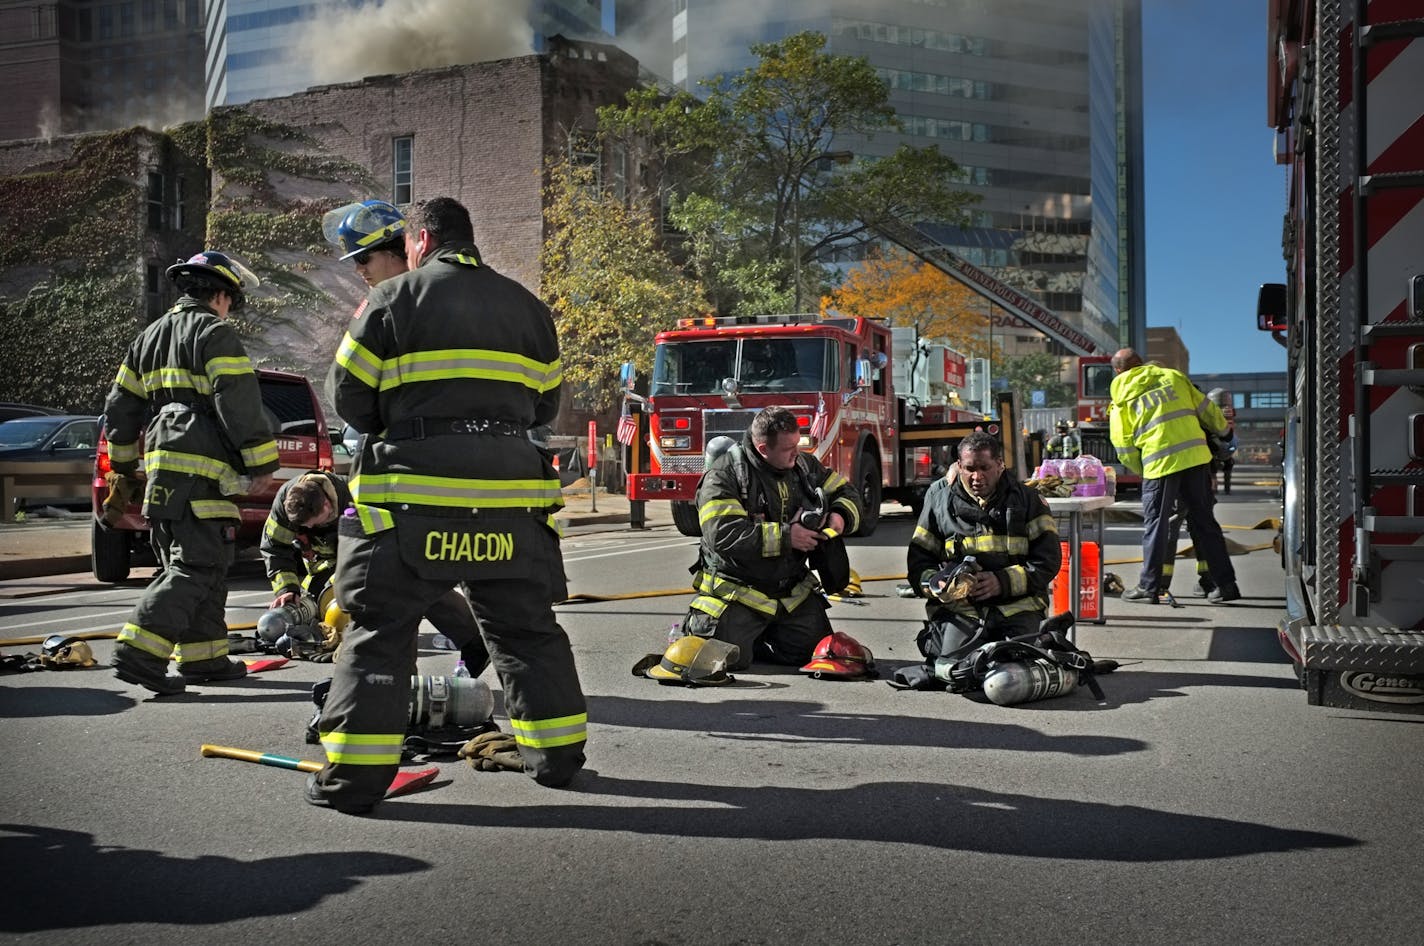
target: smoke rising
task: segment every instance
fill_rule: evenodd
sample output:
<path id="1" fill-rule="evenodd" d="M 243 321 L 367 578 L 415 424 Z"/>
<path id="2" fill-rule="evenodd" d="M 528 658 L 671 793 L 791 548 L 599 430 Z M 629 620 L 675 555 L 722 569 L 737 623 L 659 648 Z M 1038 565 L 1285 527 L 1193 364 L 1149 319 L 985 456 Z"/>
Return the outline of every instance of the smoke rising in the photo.
<path id="1" fill-rule="evenodd" d="M 296 46 L 318 83 L 348 82 L 375 75 L 398 74 L 421 69 L 506 58 L 530 53 L 533 48 L 533 31 L 529 23 L 533 0 L 389 0 L 377 6 L 369 2 L 358 8 L 341 7 L 324 9 L 304 29 Z"/>

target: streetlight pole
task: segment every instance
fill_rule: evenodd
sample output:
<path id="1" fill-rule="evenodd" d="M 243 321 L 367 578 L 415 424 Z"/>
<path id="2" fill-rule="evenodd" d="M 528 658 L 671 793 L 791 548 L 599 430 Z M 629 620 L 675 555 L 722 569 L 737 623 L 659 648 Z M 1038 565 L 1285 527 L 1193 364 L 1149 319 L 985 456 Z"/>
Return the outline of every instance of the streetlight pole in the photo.
<path id="1" fill-rule="evenodd" d="M 800 315 L 801 310 L 801 264 L 800 253 L 799 198 L 801 186 L 801 176 L 799 172 L 795 177 L 793 194 L 792 217 L 792 240 L 794 299 L 792 314 Z"/>

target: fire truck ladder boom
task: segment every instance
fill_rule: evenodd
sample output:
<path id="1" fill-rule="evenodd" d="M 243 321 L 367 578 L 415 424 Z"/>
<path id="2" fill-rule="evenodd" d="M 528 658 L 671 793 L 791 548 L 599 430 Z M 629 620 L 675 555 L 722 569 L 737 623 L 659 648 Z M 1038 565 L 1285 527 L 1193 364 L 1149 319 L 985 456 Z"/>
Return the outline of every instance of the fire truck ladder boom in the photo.
<path id="1" fill-rule="evenodd" d="M 1035 327 L 1076 355 L 1093 355 L 1098 350 L 1091 340 L 1050 310 L 939 244 L 913 225 L 895 219 L 880 219 L 873 222 L 867 221 L 880 235 L 957 280 L 986 299 L 1001 306 L 1026 323 Z"/>

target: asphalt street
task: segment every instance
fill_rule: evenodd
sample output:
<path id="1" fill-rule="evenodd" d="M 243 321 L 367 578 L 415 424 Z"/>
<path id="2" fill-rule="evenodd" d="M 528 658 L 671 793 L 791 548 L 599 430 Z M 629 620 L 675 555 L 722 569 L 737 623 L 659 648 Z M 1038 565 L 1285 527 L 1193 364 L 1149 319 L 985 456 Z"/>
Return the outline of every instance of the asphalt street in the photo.
<path id="1" fill-rule="evenodd" d="M 302 803 L 302 774 L 198 754 L 201 743 L 217 743 L 318 760 L 301 736 L 323 665 L 304 663 L 163 699 L 115 680 L 108 669 L 0 676 L 0 738 L 5 784 L 0 822 L 0 941 L 64 944 L 441 941 L 608 944 L 1333 942 L 1413 939 L 1424 924 L 1420 894 L 1424 730 L 1416 718 L 1310 708 L 1273 636 L 1283 610 L 1279 563 L 1254 525 L 1277 510 L 1269 488 L 1244 484 L 1220 505 L 1245 599 L 1216 607 L 1186 594 L 1191 561 L 1179 565 L 1180 608 L 1106 600 L 1107 624 L 1080 626 L 1081 645 L 1124 666 L 1103 679 L 1104 705 L 1083 692 L 1007 709 L 949 693 L 896 692 L 883 681 L 828 681 L 758 665 L 727 688 L 683 689 L 632 676 L 635 659 L 663 647 L 668 626 L 683 616 L 693 543 L 662 523 L 641 532 L 614 525 L 571 528 L 564 545 L 572 592 L 589 597 L 557 609 L 574 646 L 589 704 L 588 767 L 568 790 L 543 789 L 518 773 L 481 773 L 449 760 L 431 790 L 386 802 L 372 817 L 352 818 Z M 912 660 L 923 603 L 894 596 L 913 522 L 888 506 L 879 532 L 851 546 L 868 597 L 832 607 L 833 623 L 872 647 L 883 675 Z M 143 585 L 98 586 L 82 574 L 59 580 L 0 582 L 0 638 L 118 628 Z M 1140 525 L 1114 518 L 1107 535 L 1108 568 L 1133 584 Z M 269 597 L 255 566 L 244 565 L 233 580 L 229 620 L 254 621 Z M 449 672 L 453 656 L 430 648 L 429 627 L 422 632 L 421 672 Z M 95 641 L 96 656 L 106 662 L 113 644 Z"/>

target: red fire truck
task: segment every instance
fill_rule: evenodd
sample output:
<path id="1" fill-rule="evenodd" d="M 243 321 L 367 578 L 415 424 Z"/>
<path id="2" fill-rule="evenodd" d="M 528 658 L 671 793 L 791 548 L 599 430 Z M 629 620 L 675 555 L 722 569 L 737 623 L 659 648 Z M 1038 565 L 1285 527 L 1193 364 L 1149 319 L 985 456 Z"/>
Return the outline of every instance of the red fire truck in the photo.
<path id="1" fill-rule="evenodd" d="M 869 535 L 877 528 L 881 500 L 893 500 L 917 509 L 929 484 L 949 466 L 957 442 L 977 427 L 1004 434 L 1007 465 L 1021 473 L 1025 465 L 1014 396 L 1000 397 L 996 420 L 933 401 L 911 387 L 908 376 L 916 375 L 917 357 L 896 357 L 893 329 L 881 322 L 862 318 L 821 319 L 811 315 L 689 318 L 657 336 L 655 362 L 646 399 L 630 395 L 647 424 L 648 472 L 629 472 L 626 493 L 632 501 L 671 500 L 674 523 L 684 535 L 700 535 L 694 500 L 707 442 L 720 435 L 740 439 L 757 411 L 769 406 L 787 407 L 797 415 L 802 431 L 802 448 L 855 483 L 865 501 L 866 513 L 858 534 Z M 941 370 L 953 372 L 956 360 L 940 354 Z M 929 359 L 937 350 L 926 347 L 922 353 Z"/>
<path id="2" fill-rule="evenodd" d="M 1282 547 L 1287 613 L 1278 633 L 1314 705 L 1424 713 L 1424 446 L 1424 163 L 1424 24 L 1417 1 L 1381 0 L 1341 4 L 1336 0 L 1271 0 L 1268 27 L 1271 44 L 1268 120 L 1278 133 L 1277 161 L 1289 167 L 1284 243 L 1286 283 L 1263 285 L 1258 304 L 1258 328 L 1272 332 L 1287 349 L 1290 402 L 1285 433 Z"/>

